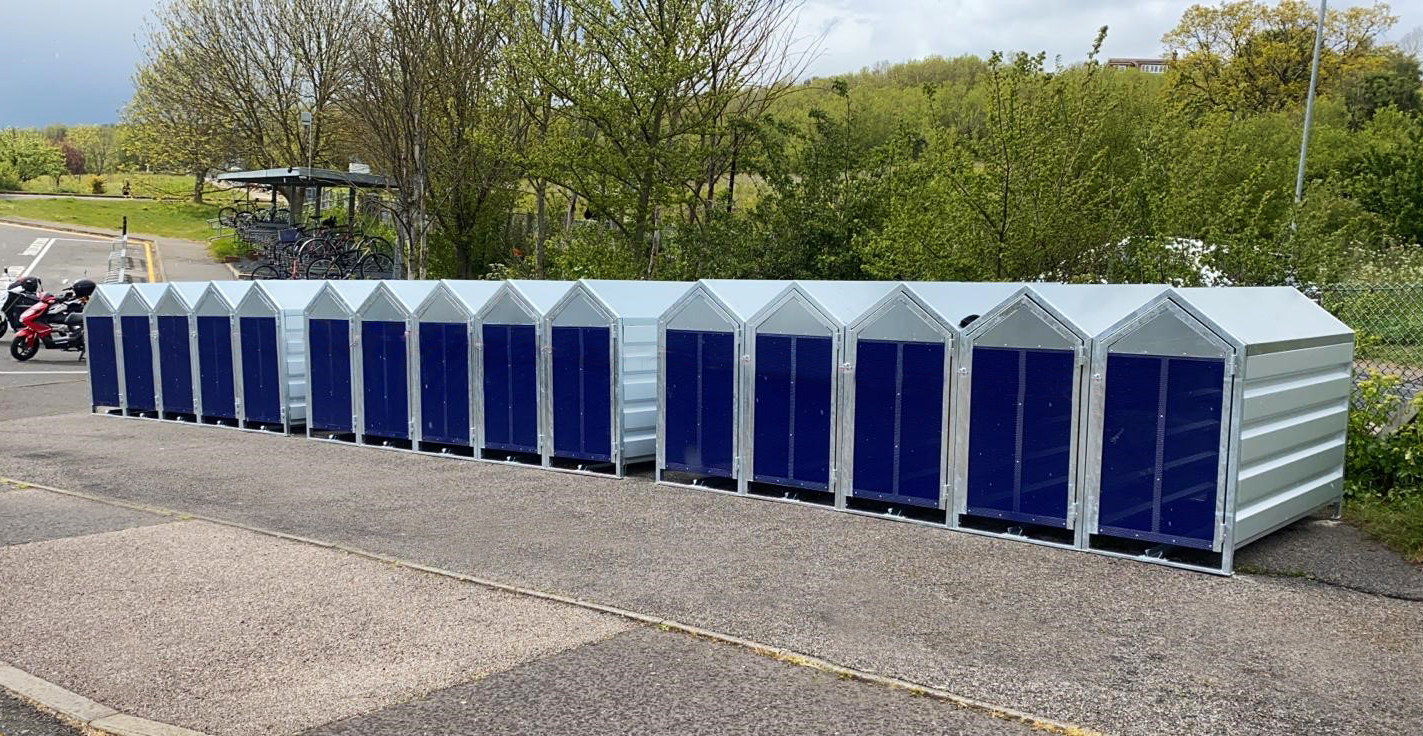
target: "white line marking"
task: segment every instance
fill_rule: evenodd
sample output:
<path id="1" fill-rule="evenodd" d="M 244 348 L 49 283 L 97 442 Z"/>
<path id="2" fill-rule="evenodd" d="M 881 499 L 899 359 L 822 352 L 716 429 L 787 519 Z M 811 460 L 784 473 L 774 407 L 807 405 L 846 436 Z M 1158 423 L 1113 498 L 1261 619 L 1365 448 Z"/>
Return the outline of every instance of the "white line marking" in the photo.
<path id="1" fill-rule="evenodd" d="M 37 238 L 21 253 L 21 257 L 34 256 L 42 250 L 46 243 L 54 241 L 54 238 Z"/>
<path id="2" fill-rule="evenodd" d="M 0 375 L 50 375 L 73 374 L 87 374 L 87 371 L 0 371 Z"/>
<path id="3" fill-rule="evenodd" d="M 20 278 L 20 274 L 24 271 L 23 267 L 15 266 L 11 266 L 4 269 L 4 277 L 7 282 L 17 280 Z"/>
<path id="4" fill-rule="evenodd" d="M 47 253 L 55 240 L 48 239 L 26 269 L 20 274 L 20 279 L 30 275 Z"/>

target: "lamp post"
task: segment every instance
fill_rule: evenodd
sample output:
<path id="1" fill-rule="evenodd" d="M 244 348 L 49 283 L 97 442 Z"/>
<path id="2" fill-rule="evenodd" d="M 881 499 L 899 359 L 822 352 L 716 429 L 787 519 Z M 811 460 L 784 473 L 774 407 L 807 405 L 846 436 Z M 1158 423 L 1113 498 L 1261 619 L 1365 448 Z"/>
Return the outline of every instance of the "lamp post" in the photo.
<path id="1" fill-rule="evenodd" d="M 1327 0 L 1321 0 L 1316 31 L 1310 80 L 1307 95 L 1302 140 L 1298 165 L 1295 190 L 1295 203 L 1298 207 L 1302 200 L 1306 159 L 1312 122 L 1312 114 L 1318 78 L 1326 11 Z M 1292 229 L 1296 226 L 1292 217 Z"/>

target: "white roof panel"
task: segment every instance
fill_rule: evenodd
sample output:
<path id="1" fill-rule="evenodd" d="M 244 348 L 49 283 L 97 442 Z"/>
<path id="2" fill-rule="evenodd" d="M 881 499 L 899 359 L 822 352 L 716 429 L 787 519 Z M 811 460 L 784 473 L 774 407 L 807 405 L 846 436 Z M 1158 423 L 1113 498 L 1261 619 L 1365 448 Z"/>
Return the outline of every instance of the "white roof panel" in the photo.
<path id="1" fill-rule="evenodd" d="M 253 287 L 255 282 L 249 281 L 226 280 L 210 282 L 211 287 L 220 295 L 230 308 L 235 308 Z"/>
<path id="2" fill-rule="evenodd" d="M 441 281 L 472 315 L 479 312 L 497 292 L 503 282 L 487 280 L 457 280 L 447 279 Z"/>
<path id="3" fill-rule="evenodd" d="M 132 288 L 127 298 L 139 297 L 149 309 L 153 308 L 167 291 L 170 286 L 166 283 L 161 282 L 157 283 L 138 283 L 132 284 Z"/>
<path id="4" fill-rule="evenodd" d="M 987 314 L 1012 296 L 1021 288 L 1021 284 L 998 282 L 906 282 L 905 287 L 926 305 L 953 331 L 961 331 L 960 323 L 967 317 Z"/>
<path id="5" fill-rule="evenodd" d="M 506 281 L 508 285 L 515 290 L 542 316 L 546 316 L 572 288 L 576 282 L 569 281 L 515 279 Z"/>
<path id="6" fill-rule="evenodd" d="M 354 312 L 369 296 L 381 282 L 372 280 L 334 280 L 326 282 L 323 288 L 330 290 L 349 312 Z"/>
<path id="7" fill-rule="evenodd" d="M 1353 330 L 1293 287 L 1276 287 L 1195 287 L 1175 289 L 1177 293 L 1198 311 L 1247 347 L 1321 338 L 1338 338 L 1339 343 L 1352 340 Z"/>
<path id="8" fill-rule="evenodd" d="M 424 302 L 441 282 L 433 280 L 386 280 L 380 282 L 390 293 L 394 299 L 398 302 L 411 314 Z"/>
<path id="9" fill-rule="evenodd" d="M 791 284 L 791 280 L 743 280 L 721 279 L 701 279 L 700 283 L 739 318 L 743 322 L 747 321 Z"/>
<path id="10" fill-rule="evenodd" d="M 209 282 L 170 282 L 171 292 L 177 296 L 186 307 L 191 308 L 195 305 L 207 288 Z"/>
<path id="11" fill-rule="evenodd" d="M 319 281 L 299 280 L 282 281 L 278 280 L 264 280 L 258 282 L 258 287 L 277 308 L 284 311 L 289 310 L 303 310 L 306 306 L 319 292 L 323 282 Z"/>
<path id="12" fill-rule="evenodd" d="M 690 289 L 692 284 L 688 282 L 584 279 L 580 282 L 611 311 L 616 318 L 657 318 Z"/>
<path id="13" fill-rule="evenodd" d="M 1132 284 L 1110 285 L 1094 284 L 1029 283 L 1028 288 L 1058 311 L 1062 316 L 1071 321 L 1089 337 L 1098 337 L 1125 317 L 1144 306 L 1155 297 L 1170 288 L 1164 285 Z"/>
<path id="14" fill-rule="evenodd" d="M 844 325 L 850 324 L 876 305 L 887 295 L 898 286 L 900 282 L 892 281 L 844 281 L 798 280 L 794 283 L 806 294 L 816 301 L 827 314 Z"/>

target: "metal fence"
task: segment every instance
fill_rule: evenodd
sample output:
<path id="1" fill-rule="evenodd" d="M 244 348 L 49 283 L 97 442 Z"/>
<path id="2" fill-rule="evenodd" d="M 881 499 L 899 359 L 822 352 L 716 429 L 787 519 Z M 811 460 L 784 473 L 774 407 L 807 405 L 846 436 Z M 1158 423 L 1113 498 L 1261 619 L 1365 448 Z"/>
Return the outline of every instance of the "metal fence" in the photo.
<path id="1" fill-rule="evenodd" d="M 1413 416 L 1410 405 L 1423 391 L 1423 284 L 1350 284 L 1319 287 L 1315 296 L 1321 305 L 1356 331 L 1356 344 L 1354 377 L 1356 390 L 1362 380 L 1380 376 L 1388 383 L 1387 392 L 1398 398 L 1399 410 L 1393 420 L 1394 425 Z M 1356 391 L 1356 405 L 1360 397 Z"/>

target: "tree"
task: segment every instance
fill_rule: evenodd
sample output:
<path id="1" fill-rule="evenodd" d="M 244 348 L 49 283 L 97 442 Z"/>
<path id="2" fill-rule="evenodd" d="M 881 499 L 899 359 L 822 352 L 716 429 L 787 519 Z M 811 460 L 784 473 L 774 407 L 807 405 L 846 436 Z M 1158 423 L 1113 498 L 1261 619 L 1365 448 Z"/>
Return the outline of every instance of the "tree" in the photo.
<path id="1" fill-rule="evenodd" d="M 87 173 L 101 174 L 108 173 L 112 165 L 117 144 L 116 126 L 109 124 L 101 125 L 81 125 L 70 128 L 68 132 L 68 139 L 83 155 Z"/>
<path id="2" fill-rule="evenodd" d="M 1356 129 L 1371 120 L 1377 111 L 1390 106 L 1407 113 L 1416 113 L 1423 109 L 1423 95 L 1419 92 L 1423 83 L 1423 72 L 1418 58 L 1396 51 L 1386 51 L 1383 55 L 1383 64 L 1377 68 L 1354 72 L 1344 80 L 1342 87 L 1343 96 L 1349 111 L 1351 123 Z"/>
<path id="3" fill-rule="evenodd" d="M 1300 104 L 1305 99 L 1310 78 L 1317 10 L 1305 0 L 1280 0 L 1275 6 L 1259 0 L 1237 0 L 1216 6 L 1194 5 L 1186 9 L 1179 24 L 1162 38 L 1171 61 L 1167 78 L 1176 98 L 1184 108 L 1197 113 L 1217 109 L 1239 115 L 1281 110 Z M 1350 74 L 1379 67 L 1383 63 L 1377 49 L 1378 38 L 1397 22 L 1388 5 L 1378 2 L 1369 6 L 1329 10 L 1326 16 L 1318 88 L 1323 94 L 1332 91 Z"/>
<path id="4" fill-rule="evenodd" d="M 566 130 L 545 176 L 587 202 L 590 210 L 617 231 L 649 277 L 656 271 L 663 227 L 684 206 L 690 213 L 705 212 L 715 204 L 715 184 L 731 168 L 740 124 L 777 91 L 796 57 L 789 48 L 795 6 L 786 0 L 567 0 L 568 22 L 575 31 L 570 42 L 552 43 L 543 35 L 548 22 L 528 10 L 521 15 L 519 65 L 551 96 L 553 113 Z"/>
<path id="5" fill-rule="evenodd" d="M 41 135 L 32 131 L 20 131 L 13 128 L 6 132 L 0 133 L 0 162 L 5 162 L 15 173 L 21 182 L 46 176 L 57 177 L 63 175 L 65 161 L 64 154 L 58 146 L 52 144 Z"/>
<path id="6" fill-rule="evenodd" d="M 167 167 L 183 171 L 194 177 L 192 201 L 201 204 L 206 177 L 209 172 L 223 167 L 239 143 L 232 138 L 230 124 L 220 110 L 193 103 L 188 95 L 197 83 L 193 78 L 206 72 L 176 49 L 157 52 L 134 76 L 135 94 L 124 111 L 125 127 L 129 134 L 127 143 L 142 161 L 151 166 Z"/>

